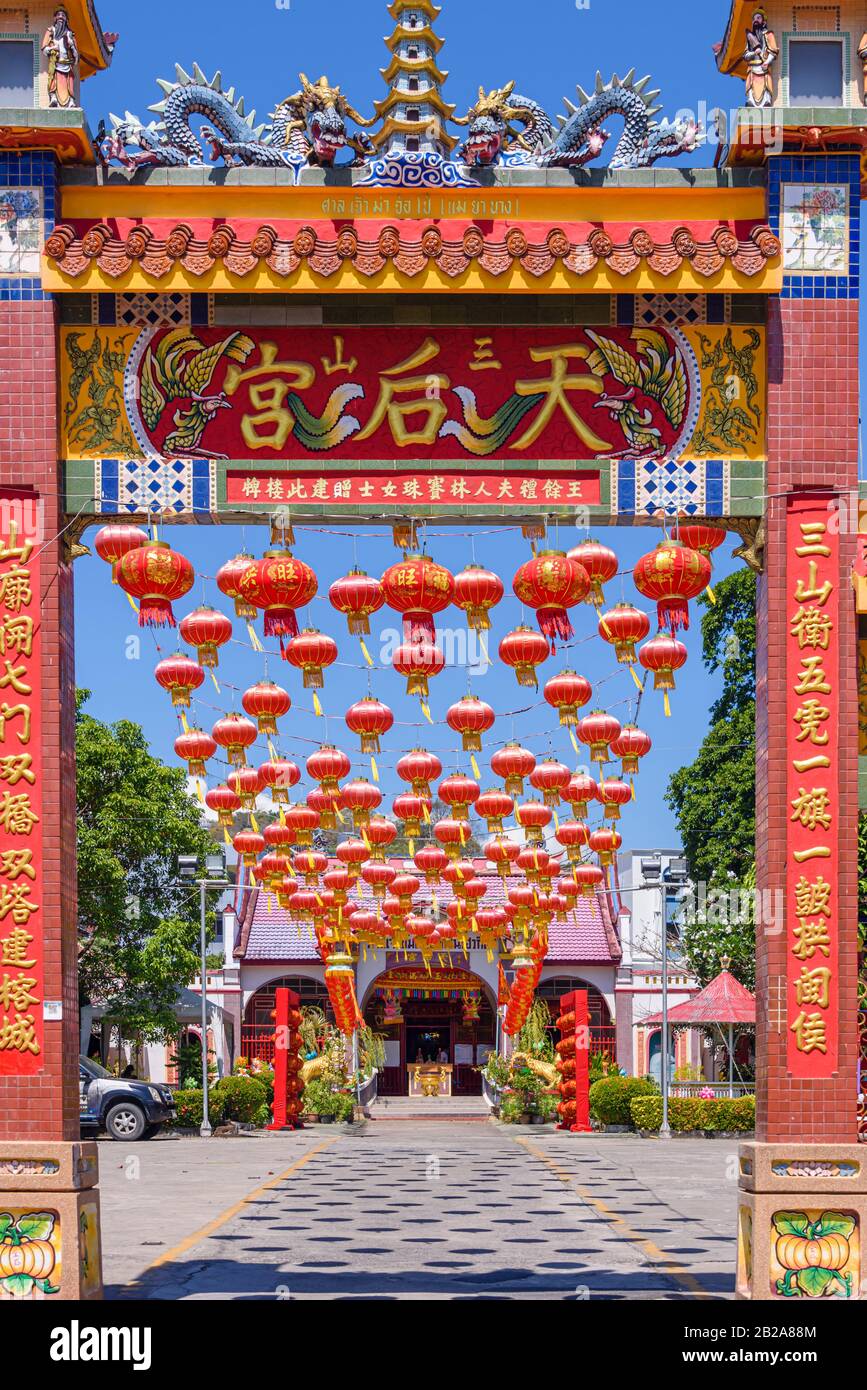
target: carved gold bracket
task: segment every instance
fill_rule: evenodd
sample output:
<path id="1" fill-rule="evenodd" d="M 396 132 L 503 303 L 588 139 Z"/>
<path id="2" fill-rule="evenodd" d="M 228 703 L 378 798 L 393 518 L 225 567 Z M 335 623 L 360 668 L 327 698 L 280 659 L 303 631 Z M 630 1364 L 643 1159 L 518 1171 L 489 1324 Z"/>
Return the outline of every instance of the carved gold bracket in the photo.
<path id="1" fill-rule="evenodd" d="M 764 572 L 765 528 L 763 518 L 746 518 L 734 519 L 728 518 L 726 524 L 728 529 L 734 531 L 741 537 L 743 544 L 733 551 L 734 556 L 740 558 L 758 575 Z"/>

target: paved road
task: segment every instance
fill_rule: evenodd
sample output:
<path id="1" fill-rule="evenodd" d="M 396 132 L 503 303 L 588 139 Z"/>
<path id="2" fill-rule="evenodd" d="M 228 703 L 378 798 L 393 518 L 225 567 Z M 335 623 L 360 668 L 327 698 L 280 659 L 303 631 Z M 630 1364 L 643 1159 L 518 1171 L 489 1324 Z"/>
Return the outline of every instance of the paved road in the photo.
<path id="1" fill-rule="evenodd" d="M 141 1145 L 104 1144 L 100 1151 L 107 1296 L 156 1299 L 486 1298 L 547 1299 L 722 1299 L 733 1295 L 736 1168 L 732 1146 L 723 1141 L 644 1141 L 632 1136 L 576 1137 L 546 1130 L 505 1128 L 489 1123 L 377 1122 L 357 1131 L 312 1129 L 297 1135 L 220 1141 L 167 1140 Z"/>

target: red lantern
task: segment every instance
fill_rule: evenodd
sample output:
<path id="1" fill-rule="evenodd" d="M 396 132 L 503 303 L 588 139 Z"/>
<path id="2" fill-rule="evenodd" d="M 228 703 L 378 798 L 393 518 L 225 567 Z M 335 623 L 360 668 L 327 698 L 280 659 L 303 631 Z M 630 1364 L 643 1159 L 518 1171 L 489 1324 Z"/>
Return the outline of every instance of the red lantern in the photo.
<path id="1" fill-rule="evenodd" d="M 489 861 L 494 864 L 500 877 L 506 880 L 510 875 L 513 866 L 520 852 L 520 846 L 514 841 L 505 837 L 496 837 L 487 841 L 484 846 L 484 854 Z"/>
<path id="2" fill-rule="evenodd" d="M 434 615 L 444 610 L 451 603 L 454 591 L 454 580 L 449 571 L 437 564 L 429 556 L 407 555 L 404 559 L 387 570 L 381 579 L 385 601 L 393 610 L 403 615 L 404 642 L 410 645 L 421 643 L 433 646 L 435 639 Z"/>
<path id="3" fill-rule="evenodd" d="M 537 667 L 549 657 L 549 649 L 548 642 L 541 634 L 526 626 L 520 626 L 503 638 L 499 646 L 499 656 L 502 661 L 515 669 L 517 681 L 520 686 L 538 688 Z"/>
<path id="4" fill-rule="evenodd" d="M 325 830 L 335 829 L 337 825 L 338 813 L 342 807 L 341 793 L 327 792 L 318 787 L 308 792 L 306 799 L 307 805 L 319 815 L 321 828 Z"/>
<path id="5" fill-rule="evenodd" d="M 241 553 L 222 565 L 216 576 L 217 586 L 222 593 L 234 601 L 236 616 L 246 620 L 251 620 L 257 616 L 256 606 L 244 598 L 239 588 L 239 581 L 256 562 L 251 554 Z"/>
<path id="6" fill-rule="evenodd" d="M 231 792 L 235 793 L 240 799 L 241 804 L 245 810 L 254 810 L 259 792 L 264 788 L 260 769 L 244 767 L 230 773 L 227 778 L 227 784 Z"/>
<path id="7" fill-rule="evenodd" d="M 206 776 L 205 762 L 216 753 L 217 745 L 213 738 L 201 729 L 193 728 L 177 737 L 174 743 L 174 749 L 177 756 L 188 764 L 190 776 Z"/>
<path id="8" fill-rule="evenodd" d="M 320 827 L 319 817 L 316 811 L 305 804 L 296 803 L 290 806 L 285 813 L 285 823 L 293 837 L 293 843 L 302 846 L 312 845 L 314 831 Z"/>
<path id="9" fill-rule="evenodd" d="M 254 871 L 255 876 L 264 884 L 269 891 L 276 891 L 278 885 L 289 872 L 289 866 L 290 862 L 287 856 L 275 853 L 268 853 L 260 860 Z"/>
<path id="10" fill-rule="evenodd" d="M 441 673 L 445 666 L 445 659 L 442 651 L 429 641 L 422 639 L 415 643 L 402 645 L 395 650 L 392 660 L 393 667 L 398 674 L 407 676 L 407 695 L 418 695 L 423 700 L 429 697 L 429 679 Z"/>
<path id="11" fill-rule="evenodd" d="M 511 797 L 522 795 L 524 788 L 524 779 L 528 777 L 536 766 L 535 756 L 516 742 L 509 742 L 491 756 L 491 768 L 495 775 L 505 779 L 505 793 Z"/>
<path id="12" fill-rule="evenodd" d="M 381 582 L 359 569 L 353 569 L 348 575 L 336 581 L 329 590 L 329 598 L 333 607 L 347 617 L 349 634 L 362 636 L 370 633 L 369 617 L 383 607 L 385 598 Z"/>
<path id="13" fill-rule="evenodd" d="M 207 808 L 216 813 L 218 818 L 218 824 L 223 828 L 232 828 L 235 813 L 241 809 L 241 798 L 227 785 L 221 785 L 207 791 L 205 795 L 205 801 Z"/>
<path id="14" fill-rule="evenodd" d="M 543 832 L 552 819 L 552 813 L 549 807 L 538 801 L 533 800 L 516 806 L 515 817 L 518 823 L 524 830 L 529 844 L 541 844 L 544 840 Z"/>
<path id="15" fill-rule="evenodd" d="M 524 873 L 529 881 L 533 882 L 550 878 L 559 866 L 544 849 L 539 849 L 539 843 L 535 842 L 521 850 L 516 860 L 516 867 Z M 537 808 L 540 803 L 533 803 Z"/>
<path id="16" fill-rule="evenodd" d="M 611 751 L 614 756 L 622 760 L 622 775 L 636 775 L 639 770 L 639 760 L 644 757 L 650 752 L 652 745 L 652 738 L 633 724 L 624 725 L 619 737 L 611 745 Z"/>
<path id="17" fill-rule="evenodd" d="M 480 795 L 480 789 L 477 783 L 471 779 L 461 774 L 456 774 L 445 779 L 440 785 L 438 791 L 439 799 L 451 808 L 455 820 L 467 821 L 469 813 L 469 809 L 478 799 Z"/>
<path id="18" fill-rule="evenodd" d="M 392 821 L 383 816 L 373 814 L 364 832 L 364 836 L 371 848 L 371 853 L 374 860 L 383 860 L 386 852 L 397 838 L 397 827 Z"/>
<path id="19" fill-rule="evenodd" d="M 159 662 L 155 669 L 155 677 L 159 685 L 171 694 L 173 707 L 190 707 L 192 690 L 200 687 L 204 680 L 204 671 L 181 652 Z"/>
<path id="20" fill-rule="evenodd" d="M 591 864 L 582 864 L 575 867 L 573 876 L 578 885 L 582 895 L 586 897 L 593 897 L 604 884 L 604 875 L 602 870 L 599 866 Z"/>
<path id="21" fill-rule="evenodd" d="M 380 738 L 392 728 L 394 721 L 393 712 L 382 702 L 372 697 L 366 697 L 353 704 L 345 715 L 345 721 L 350 731 L 361 737 L 361 751 L 365 754 L 378 754 L 381 750 Z"/>
<path id="22" fill-rule="evenodd" d="M 342 794 L 343 805 L 352 813 L 353 823 L 356 828 L 365 826 L 370 822 L 371 813 L 381 805 L 383 793 L 366 779 L 357 779 L 343 785 Z"/>
<path id="23" fill-rule="evenodd" d="M 246 750 L 254 745 L 258 736 L 256 725 L 237 713 L 231 713 L 218 721 L 213 727 L 212 734 L 215 742 L 226 750 L 230 763 L 238 767 L 246 765 Z"/>
<path id="24" fill-rule="evenodd" d="M 283 759 L 275 759 L 262 764 L 259 769 L 262 785 L 270 790 L 273 801 L 278 804 L 288 804 L 288 791 L 300 781 L 300 772 L 298 768 L 293 762 Z"/>
<path id="25" fill-rule="evenodd" d="M 654 674 L 654 689 L 664 693 L 664 708 L 666 716 L 670 716 L 670 707 L 669 692 L 676 688 L 674 672 L 683 667 L 687 660 L 688 655 L 686 646 L 678 640 L 663 633 L 661 633 L 640 647 L 639 659 L 643 667 Z"/>
<path id="26" fill-rule="evenodd" d="M 543 799 L 546 806 L 555 808 L 559 805 L 570 782 L 571 774 L 567 766 L 552 758 L 546 758 L 537 764 L 530 776 L 530 782 L 534 789 L 543 793 Z"/>
<path id="27" fill-rule="evenodd" d="M 580 721 L 577 731 L 580 741 L 589 746 L 591 759 L 601 765 L 609 761 L 609 747 L 621 734 L 621 725 L 616 718 L 602 710 L 596 710 Z"/>
<path id="28" fill-rule="evenodd" d="M 209 607 L 200 607 L 180 621 L 179 632 L 184 641 L 197 648 L 199 664 L 206 669 L 212 669 L 218 666 L 218 648 L 226 644 L 232 638 L 233 628 L 230 619 L 220 611 Z"/>
<path id="29" fill-rule="evenodd" d="M 601 829 L 591 832 L 589 844 L 590 849 L 599 856 L 600 862 L 603 866 L 611 865 L 618 851 L 622 845 L 622 838 L 617 831 L 608 829 Z"/>
<path id="30" fill-rule="evenodd" d="M 544 696 L 547 703 L 559 711 L 561 726 L 573 726 L 578 723 L 577 709 L 590 701 L 592 690 L 589 680 L 572 670 L 566 670 L 546 681 L 544 688 Z"/>
<path id="31" fill-rule="evenodd" d="M 417 851 L 414 857 L 414 862 L 419 871 L 423 873 L 427 883 L 433 885 L 438 883 L 442 873 L 449 861 L 446 852 L 438 846 L 428 845 Z"/>
<path id="32" fill-rule="evenodd" d="M 251 869 L 255 868 L 259 855 L 265 848 L 265 841 L 262 835 L 251 830 L 239 831 L 234 837 L 233 845 L 245 866 Z"/>
<path id="33" fill-rule="evenodd" d="M 327 856 L 313 849 L 307 848 L 293 855 L 292 865 L 297 875 L 303 876 L 308 885 L 315 884 L 328 867 L 329 861 Z"/>
<path id="34" fill-rule="evenodd" d="M 352 877 L 344 867 L 330 869 L 322 875 L 323 886 L 334 894 L 335 903 L 339 906 L 345 905 L 347 898 L 347 894 L 353 883 Z"/>
<path id="35" fill-rule="evenodd" d="M 396 768 L 398 776 L 403 780 L 411 784 L 412 790 L 418 795 L 431 798 L 431 782 L 439 778 L 443 772 L 442 764 L 437 756 L 424 749 L 413 749 L 399 759 Z"/>
<path id="36" fill-rule="evenodd" d="M 522 603 L 536 611 L 540 630 L 548 640 L 553 650 L 556 637 L 567 641 L 575 635 L 566 610 L 582 601 L 590 591 L 590 578 L 583 566 L 560 551 L 544 551 L 521 567 L 516 574 L 513 584 L 515 594 Z"/>
<path id="37" fill-rule="evenodd" d="M 555 838 L 566 850 L 570 864 L 576 864 L 580 862 L 581 856 L 581 850 L 589 844 L 589 829 L 583 822 L 575 820 L 569 820 L 561 823 L 555 832 Z"/>
<path id="38" fill-rule="evenodd" d="M 112 566 L 112 583 L 117 584 L 117 566 L 126 554 L 148 544 L 148 534 L 137 527 L 126 524 L 106 525 L 96 534 L 93 544 L 97 555 Z"/>
<path id="39" fill-rule="evenodd" d="M 475 877 L 476 871 L 474 861 L 465 859 L 452 860 L 442 871 L 442 876 L 445 881 L 450 884 L 457 895 L 461 896 L 465 884 Z"/>
<path id="40" fill-rule="evenodd" d="M 654 551 L 639 560 L 634 571 L 634 581 L 641 595 L 657 602 L 659 628 L 668 628 L 673 636 L 680 627 L 689 628 L 689 600 L 697 597 L 710 584 L 711 566 L 707 557 L 675 541 L 667 540 L 660 543 Z"/>
<path id="41" fill-rule="evenodd" d="M 451 729 L 462 736 L 463 750 L 469 752 L 481 751 L 482 743 L 481 735 L 493 727 L 495 720 L 495 713 L 489 705 L 476 697 L 468 695 L 449 708 L 446 717 L 446 722 Z"/>
<path id="42" fill-rule="evenodd" d="M 500 835 L 503 830 L 503 820 L 512 813 L 514 806 L 513 798 L 502 791 L 495 789 L 484 792 L 479 798 L 475 805 L 476 814 L 487 822 L 487 827 L 489 835 Z M 523 791 L 523 782 L 519 790 Z"/>
<path id="43" fill-rule="evenodd" d="M 613 550 L 594 539 L 588 539 L 569 551 L 568 558 L 580 564 L 589 577 L 591 586 L 585 600 L 599 607 L 605 602 L 603 585 L 617 576 L 619 567 L 618 558 Z"/>
<path id="44" fill-rule="evenodd" d="M 323 745 L 320 749 L 309 756 L 306 763 L 308 775 L 315 781 L 319 782 L 323 792 L 335 794 L 339 791 L 338 782 L 348 775 L 351 769 L 351 761 L 344 752 L 331 745 Z"/>
<path id="45" fill-rule="evenodd" d="M 236 584 L 242 598 L 264 612 L 264 631 L 266 636 L 296 637 L 298 633 L 296 610 L 306 607 L 317 594 L 318 582 L 312 569 L 287 550 L 267 551 L 262 560 L 251 563 Z"/>
<path id="46" fill-rule="evenodd" d="M 415 875 L 407 874 L 397 874 L 391 885 L 391 893 L 399 899 L 402 912 L 407 913 L 412 910 L 412 901 L 421 888 L 420 880 Z"/>
<path id="47" fill-rule="evenodd" d="M 620 808 L 628 804 L 632 798 L 632 790 L 628 784 L 619 779 L 611 778 L 600 780 L 598 786 L 598 798 L 604 808 L 604 819 L 615 820 L 620 819 Z"/>
<path id="48" fill-rule="evenodd" d="M 337 847 L 335 853 L 338 860 L 347 870 L 353 880 L 357 880 L 362 865 L 370 859 L 370 847 L 359 839 L 352 838 L 342 842 Z"/>
<path id="49" fill-rule="evenodd" d="M 597 799 L 598 788 L 595 780 L 587 774 L 575 773 L 571 779 L 564 799 L 570 803 L 573 816 L 578 820 L 585 820 L 588 814 L 588 805 L 590 801 Z"/>
<path id="50" fill-rule="evenodd" d="M 287 824 L 277 821 L 266 826 L 263 832 L 264 840 L 269 849 L 280 851 L 289 850 L 295 843 L 294 833 Z"/>
<path id="51" fill-rule="evenodd" d="M 726 531 L 723 526 L 705 522 L 686 521 L 679 519 L 677 525 L 677 539 L 685 546 L 700 553 L 712 563 L 711 556 L 714 551 L 723 545 L 726 539 Z"/>
<path id="52" fill-rule="evenodd" d="M 504 585 L 496 574 L 478 565 L 470 565 L 454 577 L 454 605 L 467 613 L 468 628 L 475 631 L 485 631 L 490 629 L 490 611 L 502 600 L 504 593 Z"/>
<path id="53" fill-rule="evenodd" d="M 472 836 L 468 823 L 457 819 L 445 818 L 434 824 L 433 829 L 434 835 L 443 847 L 448 858 L 453 859 L 459 858 L 462 850 Z"/>
<path id="54" fill-rule="evenodd" d="M 404 832 L 409 841 L 418 838 L 421 833 L 421 825 L 426 812 L 429 819 L 432 802 L 430 798 L 419 796 L 412 793 L 404 793 L 395 798 L 392 805 L 393 813 L 404 825 Z"/>
<path id="55" fill-rule="evenodd" d="M 287 692 L 273 682 L 261 681 L 247 690 L 242 697 L 242 705 L 247 714 L 258 721 L 259 734 L 277 736 L 277 719 L 286 715 L 291 708 L 291 698 Z"/>
<path id="56" fill-rule="evenodd" d="M 139 626 L 177 626 L 171 603 L 184 597 L 193 586 L 195 575 L 192 565 L 186 557 L 175 552 L 164 542 L 152 542 L 126 552 L 117 564 L 117 579 L 120 586 L 135 599 L 139 599 Z"/>
<path id="57" fill-rule="evenodd" d="M 650 632 L 650 620 L 645 613 L 631 605 L 620 603 L 604 614 L 599 620 L 599 633 L 604 640 L 614 645 L 618 663 L 632 665 L 636 660 L 636 643 L 643 640 Z"/>
<path id="58" fill-rule="evenodd" d="M 303 671 L 303 688 L 318 690 L 324 687 L 323 669 L 335 663 L 338 655 L 337 645 L 331 637 L 314 629 L 305 629 L 302 633 L 292 638 L 283 651 L 283 658 L 297 668 Z"/>

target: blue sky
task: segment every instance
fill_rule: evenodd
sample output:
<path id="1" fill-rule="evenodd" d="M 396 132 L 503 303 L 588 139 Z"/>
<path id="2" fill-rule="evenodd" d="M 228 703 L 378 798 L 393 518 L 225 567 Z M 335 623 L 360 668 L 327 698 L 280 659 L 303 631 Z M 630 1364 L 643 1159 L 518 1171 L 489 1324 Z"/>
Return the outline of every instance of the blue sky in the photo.
<path id="1" fill-rule="evenodd" d="M 121 33 L 112 70 L 85 83 L 84 99 L 92 127 L 110 111 L 132 110 L 142 117 L 159 94 L 154 79 L 197 61 L 210 75 L 217 67 L 262 117 L 296 85 L 299 70 L 316 79 L 324 70 L 364 113 L 384 90 L 378 71 L 388 57 L 382 38 L 392 27 L 384 1 L 293 0 L 287 9 L 268 0 L 249 0 L 243 9 L 190 0 L 183 5 L 154 0 L 143 6 L 99 0 L 101 24 Z M 591 86 L 598 66 L 606 76 L 633 66 L 653 74 L 667 115 L 679 109 L 737 105 L 741 86 L 717 74 L 710 46 L 722 36 L 729 5 L 719 0 L 704 5 L 668 0 L 666 7 L 592 0 L 588 10 L 564 0 L 500 0 L 496 7 L 446 0 L 437 28 L 446 40 L 440 63 L 451 71 L 446 95 L 464 112 L 481 84 L 492 87 L 516 77 L 518 89 L 556 112 L 578 82 Z M 178 720 L 151 673 L 158 655 L 154 638 L 146 632 L 139 649 L 134 616 L 123 594 L 110 584 L 108 569 L 96 557 L 76 562 L 77 682 L 93 691 L 90 711 L 106 721 L 124 716 L 142 723 L 155 753 L 170 759 Z M 336 741 L 357 758 L 355 773 L 370 773 L 341 717 L 349 705 L 368 690 L 368 674 L 356 642 L 327 601 L 328 585 L 352 565 L 352 547 L 344 536 L 298 528 L 297 553 L 316 568 L 321 590 L 311 609 L 311 621 L 340 641 L 340 664 L 327 673 L 322 703 L 329 720 L 316 718 L 298 672 L 272 657 L 268 674 L 290 690 L 295 708 L 284 724 L 281 752 L 300 762 L 320 741 Z M 648 693 L 639 720 L 655 742 L 639 778 L 639 795 L 622 820 L 626 847 L 676 843 L 673 820 L 662 800 L 670 771 L 695 757 L 718 686 L 702 669 L 697 622 L 688 638 L 690 661 L 678 679 L 671 720 L 663 717 L 661 697 Z M 447 770 L 455 765 L 452 734 L 441 722 L 448 705 L 467 690 L 467 671 L 449 670 L 433 684 L 431 709 L 438 728 L 425 724 L 397 674 L 379 663 L 378 629 L 395 625 L 386 609 L 373 620 L 371 690 L 391 706 L 400 725 L 388 736 L 380 763 L 387 807 L 398 789 L 392 766 L 405 747 L 421 742 L 440 753 Z M 576 757 L 552 710 L 517 685 L 512 672 L 497 665 L 470 680 L 470 688 L 502 714 L 495 733 L 519 738 L 541 756 L 551 751 L 573 766 Z M 511 595 L 511 577 L 530 552 L 520 533 L 480 530 L 473 539 L 466 533 L 430 528 L 429 551 L 454 571 L 475 559 L 496 569 L 507 584 L 507 598 L 495 616 L 491 645 L 522 619 L 520 605 Z M 609 707 L 624 722 L 634 711 L 635 686 L 596 631 L 592 608 L 577 609 L 578 647 L 547 662 L 546 675 L 574 665 L 592 681 L 596 703 Z M 172 528 L 167 537 L 208 577 L 243 545 L 259 554 L 268 542 L 264 528 Z M 221 660 L 219 695 L 209 681 L 202 691 L 198 722 L 209 724 L 263 674 L 264 664 L 246 645 L 246 631 L 238 624 L 237 639 Z M 355 545 L 360 566 L 379 574 L 396 556 L 389 530 L 360 530 Z M 594 532 L 615 548 L 626 571 L 656 539 L 653 531 L 622 529 Z M 228 607 L 207 577 L 178 608 L 179 617 L 202 600 Z M 609 586 L 610 601 L 637 598 L 629 577 Z M 717 559 L 717 576 L 730 572 L 733 538 Z M 161 634 L 156 639 L 164 653 L 176 650 L 176 640 Z M 564 529 L 559 542 L 568 548 L 580 537 Z M 710 163 L 707 149 L 688 162 Z M 493 784 L 481 756 L 483 784 Z"/>

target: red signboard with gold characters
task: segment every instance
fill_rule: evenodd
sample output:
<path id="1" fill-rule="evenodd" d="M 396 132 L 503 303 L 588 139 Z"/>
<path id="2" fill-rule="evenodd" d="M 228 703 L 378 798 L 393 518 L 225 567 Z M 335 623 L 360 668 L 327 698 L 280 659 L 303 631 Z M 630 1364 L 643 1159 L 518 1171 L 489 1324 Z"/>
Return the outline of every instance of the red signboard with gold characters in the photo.
<path id="1" fill-rule="evenodd" d="M 43 956 L 41 852 L 40 681 L 39 564 L 33 529 L 24 515 L 31 504 L 0 496 L 0 1075 L 30 1076 L 43 1070 Z"/>
<path id="2" fill-rule="evenodd" d="M 788 624 L 786 671 L 787 691 L 787 872 L 786 885 L 788 1069 L 793 1076 L 806 1079 L 828 1078 L 837 1070 L 839 1001 L 838 802 L 839 719 L 837 682 L 840 665 L 839 636 L 839 535 L 825 496 L 792 497 L 788 502 L 786 573 Z"/>

